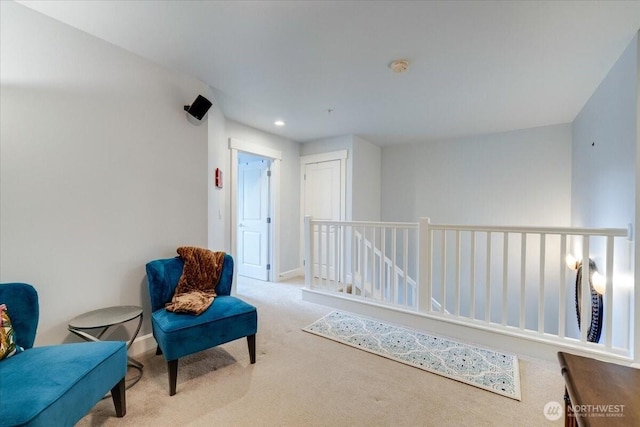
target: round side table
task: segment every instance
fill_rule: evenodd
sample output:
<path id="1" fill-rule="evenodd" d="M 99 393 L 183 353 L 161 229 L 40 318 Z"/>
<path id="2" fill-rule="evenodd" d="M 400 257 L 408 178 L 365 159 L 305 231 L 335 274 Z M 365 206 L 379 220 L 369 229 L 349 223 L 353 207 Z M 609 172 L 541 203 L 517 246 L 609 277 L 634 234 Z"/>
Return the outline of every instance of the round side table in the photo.
<path id="1" fill-rule="evenodd" d="M 113 306 L 94 310 L 80 315 L 70 320 L 68 326 L 68 330 L 74 334 L 88 341 L 101 341 L 101 338 L 108 329 L 114 326 L 120 325 L 133 320 L 138 319 L 138 324 L 134 333 L 126 345 L 127 351 L 131 346 L 141 328 L 143 317 L 143 311 L 141 307 L 137 306 Z M 138 370 L 138 375 L 132 379 L 131 383 L 125 387 L 129 388 L 138 382 L 142 376 L 143 368 L 143 364 L 129 356 L 127 356 L 128 361 L 127 365 Z M 84 330 L 101 329 L 97 335 L 92 335 Z"/>

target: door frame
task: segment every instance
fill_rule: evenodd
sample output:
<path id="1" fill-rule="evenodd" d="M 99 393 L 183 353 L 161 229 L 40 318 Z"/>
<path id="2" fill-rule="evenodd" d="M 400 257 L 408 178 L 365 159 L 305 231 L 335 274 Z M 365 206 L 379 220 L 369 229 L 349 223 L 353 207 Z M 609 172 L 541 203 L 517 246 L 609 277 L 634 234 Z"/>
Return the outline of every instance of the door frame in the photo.
<path id="1" fill-rule="evenodd" d="M 271 270 L 268 265 L 271 261 L 270 253 L 271 249 L 270 244 L 272 231 L 269 219 L 271 215 L 270 177 L 272 159 L 260 156 L 250 155 L 243 152 L 238 152 L 238 161 L 237 198 L 238 204 L 237 219 L 238 223 L 236 245 L 237 243 L 237 253 L 236 262 L 238 275 L 264 281 L 269 281 Z M 249 211 L 241 209 L 243 204 L 252 202 L 247 200 L 245 191 L 248 181 L 260 188 L 259 202 L 256 213 L 253 208 Z M 256 246 L 247 243 L 243 235 L 248 231 L 258 232 L 260 236 Z M 257 251 L 259 264 L 247 263 L 245 258 L 247 251 L 252 252 Z M 242 172 L 248 169 L 254 172 L 259 171 L 259 176 L 254 176 L 254 180 L 246 181 L 247 175 Z M 247 212 L 250 218 L 242 218 Z"/>
<path id="2" fill-rule="evenodd" d="M 304 271 L 305 235 L 304 230 L 304 220 L 305 192 L 304 177 L 306 165 L 311 164 L 337 160 L 340 160 L 340 179 L 341 183 L 340 188 L 340 221 L 346 221 L 346 192 L 347 182 L 346 182 L 348 150 L 343 150 L 303 156 L 300 157 L 300 247 L 300 251 L 299 262 L 300 268 Z"/>
<path id="3" fill-rule="evenodd" d="M 230 161 L 230 194 L 231 254 L 237 259 L 237 234 L 238 186 L 237 182 L 238 176 L 238 153 L 239 151 L 271 159 L 271 177 L 269 197 L 271 224 L 269 244 L 269 248 L 268 263 L 271 264 L 271 268 L 268 272 L 268 281 L 277 282 L 279 277 L 280 269 L 278 246 L 280 223 L 280 164 L 283 152 L 233 138 L 229 138 L 229 148 L 231 152 Z M 237 266 L 234 266 L 237 273 Z"/>

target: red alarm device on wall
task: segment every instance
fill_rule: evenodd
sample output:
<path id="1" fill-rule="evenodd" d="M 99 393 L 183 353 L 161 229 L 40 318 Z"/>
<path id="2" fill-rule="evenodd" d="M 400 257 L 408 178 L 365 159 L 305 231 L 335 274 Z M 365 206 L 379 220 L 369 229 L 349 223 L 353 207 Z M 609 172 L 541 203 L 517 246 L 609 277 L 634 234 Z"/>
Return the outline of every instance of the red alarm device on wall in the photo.
<path id="1" fill-rule="evenodd" d="M 218 168 L 216 168 L 215 171 L 215 185 L 217 188 L 221 188 L 223 187 L 222 178 L 222 171 Z"/>

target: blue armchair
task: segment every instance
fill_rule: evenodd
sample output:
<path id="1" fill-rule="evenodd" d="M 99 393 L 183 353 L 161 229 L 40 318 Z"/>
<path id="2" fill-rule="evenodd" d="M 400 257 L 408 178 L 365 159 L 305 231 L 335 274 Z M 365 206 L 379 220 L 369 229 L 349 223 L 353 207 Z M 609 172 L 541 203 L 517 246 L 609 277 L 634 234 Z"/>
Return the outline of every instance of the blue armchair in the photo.
<path id="1" fill-rule="evenodd" d="M 168 363 L 169 393 L 172 397 L 176 392 L 178 362 L 179 358 L 241 338 L 247 337 L 251 364 L 255 363 L 256 358 L 255 335 L 257 331 L 257 312 L 255 307 L 235 297 L 230 295 L 233 279 L 233 258 L 227 254 L 224 258 L 222 270 L 219 282 L 215 289 L 217 296 L 211 306 L 199 315 L 170 312 L 165 309 L 166 303 L 170 302 L 184 267 L 184 260 L 179 257 L 150 261 L 146 266 L 147 276 L 152 312 L 151 318 L 154 337 L 158 345 L 157 354 L 163 354 Z"/>
<path id="2" fill-rule="evenodd" d="M 22 283 L 0 284 L 0 303 L 6 304 L 13 327 L 17 344 L 26 350 L 0 361 L 0 426 L 74 426 L 110 389 L 118 418 L 126 414 L 125 377 L 127 369 L 127 352 L 125 343 L 120 341 L 90 342 L 33 347 L 39 318 L 39 307 L 37 291 L 30 285 Z"/>

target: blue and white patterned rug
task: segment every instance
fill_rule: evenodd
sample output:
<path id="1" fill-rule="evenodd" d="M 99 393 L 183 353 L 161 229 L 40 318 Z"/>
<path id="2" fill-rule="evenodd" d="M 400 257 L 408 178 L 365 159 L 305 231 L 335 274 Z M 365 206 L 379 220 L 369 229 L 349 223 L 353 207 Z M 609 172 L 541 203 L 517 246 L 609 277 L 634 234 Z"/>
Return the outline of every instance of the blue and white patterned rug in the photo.
<path id="1" fill-rule="evenodd" d="M 384 323 L 371 319 L 339 312 L 332 312 L 302 330 L 421 369 L 517 400 L 521 400 L 519 368 L 517 357 L 435 336 L 409 329 Z"/>

